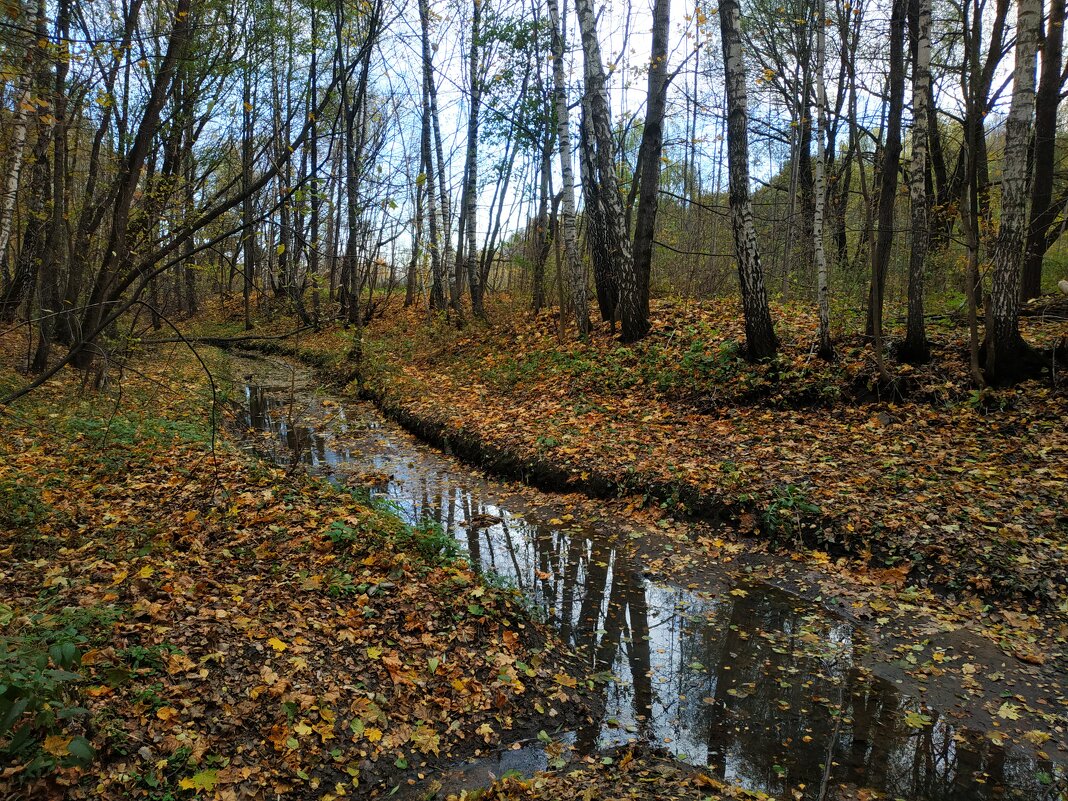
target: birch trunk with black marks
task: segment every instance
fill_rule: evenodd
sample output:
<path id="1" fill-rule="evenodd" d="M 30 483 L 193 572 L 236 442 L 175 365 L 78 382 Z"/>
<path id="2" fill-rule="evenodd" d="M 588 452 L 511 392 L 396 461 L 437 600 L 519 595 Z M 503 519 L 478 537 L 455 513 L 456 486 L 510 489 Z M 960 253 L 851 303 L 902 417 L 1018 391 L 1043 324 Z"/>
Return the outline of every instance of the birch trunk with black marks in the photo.
<path id="1" fill-rule="evenodd" d="M 748 118 L 746 76 L 741 34 L 739 0 L 726 0 L 719 9 L 726 82 L 728 172 L 729 176 L 729 199 L 745 326 L 748 358 L 752 360 L 770 357 L 777 351 L 778 344 L 771 319 L 753 219 L 749 183 Z"/>
<path id="2" fill-rule="evenodd" d="M 1019 331 L 1020 279 L 1024 250 L 1030 193 L 1028 169 L 1028 152 L 1034 108 L 1036 40 L 1042 16 L 1041 0 L 1017 0 L 1017 29 L 1012 99 L 1005 125 L 1005 140 L 1001 187 L 1001 217 L 993 248 L 993 277 L 984 346 L 986 379 L 993 384 L 1015 383 L 1032 371 L 1033 364 L 1029 347 L 1024 342 Z"/>
<path id="3" fill-rule="evenodd" d="M 826 38 L 825 34 L 826 0 L 820 0 L 815 24 L 817 29 L 816 44 L 816 63 L 817 153 L 814 168 L 814 207 L 812 231 L 812 245 L 816 271 L 819 321 L 818 352 L 822 358 L 829 359 L 834 356 L 830 333 L 830 317 L 827 261 L 824 245 L 824 225 L 826 198 L 826 170 L 827 104 L 825 78 L 825 64 Z"/>
<path id="4" fill-rule="evenodd" d="M 582 104 L 582 114 L 580 119 L 578 156 L 585 207 L 584 212 L 585 241 L 592 265 L 598 307 L 602 321 L 610 323 L 614 332 L 617 319 L 618 293 L 617 277 L 611 263 L 604 233 L 603 215 L 600 197 L 600 189 L 596 180 L 596 169 L 594 165 L 596 147 L 593 142 L 589 127 L 588 103 L 584 97 Z"/>
<path id="5" fill-rule="evenodd" d="M 0 196 L 0 262 L 3 272 L 3 291 L 7 291 L 11 282 L 7 253 L 10 242 L 15 208 L 25 156 L 27 132 L 34 107 L 32 93 L 35 70 L 35 61 L 43 56 L 36 44 L 37 38 L 33 35 L 34 31 L 20 13 L 15 22 L 25 26 L 23 34 L 25 53 L 14 99 L 14 114 L 9 124 L 10 148 L 11 157 Z M 43 0 L 38 1 L 38 19 L 43 21 L 45 13 Z"/>
<path id="6" fill-rule="evenodd" d="M 575 0 L 580 29 L 585 70 L 586 92 L 589 108 L 589 123 L 595 148 L 594 163 L 599 191 L 603 228 L 602 232 L 610 261 L 617 280 L 618 302 L 615 313 L 621 323 L 621 339 L 625 342 L 637 341 L 648 333 L 649 323 L 641 309 L 640 296 L 622 198 L 619 192 L 614 157 L 614 142 L 605 75 L 596 29 L 596 21 L 591 0 Z"/>

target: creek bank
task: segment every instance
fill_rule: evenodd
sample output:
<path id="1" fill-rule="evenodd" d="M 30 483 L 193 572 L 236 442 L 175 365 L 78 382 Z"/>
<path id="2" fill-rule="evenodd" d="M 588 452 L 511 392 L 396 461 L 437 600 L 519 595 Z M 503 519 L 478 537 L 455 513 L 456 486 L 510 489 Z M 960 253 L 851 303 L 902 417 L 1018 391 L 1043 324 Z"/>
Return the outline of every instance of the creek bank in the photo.
<path id="1" fill-rule="evenodd" d="M 386 415 L 429 443 L 493 474 L 552 492 L 580 492 L 597 499 L 639 498 L 643 505 L 660 506 L 676 518 L 730 527 L 777 548 L 795 549 L 800 545 L 836 557 L 847 557 L 875 570 L 905 568 L 905 581 L 930 587 L 952 600 L 972 593 L 992 603 L 1034 606 L 1053 614 L 1068 583 L 1068 539 L 1055 537 L 1058 512 L 1046 509 L 1036 521 L 1050 533 L 1031 535 L 1026 521 L 1008 526 L 1005 539 L 986 535 L 979 543 L 963 542 L 971 535 L 960 522 L 941 523 L 934 508 L 924 519 L 917 514 L 933 499 L 895 484 L 886 490 L 890 497 L 914 494 L 920 499 L 908 508 L 916 522 L 879 518 L 879 510 L 864 508 L 864 496 L 870 497 L 872 478 L 860 472 L 835 481 L 856 480 L 855 492 L 845 485 L 815 486 L 811 466 L 784 457 L 801 444 L 790 436 L 813 436 L 812 445 L 824 445 L 809 413 L 757 409 L 750 422 L 748 412 L 728 410 L 720 422 L 701 414 L 662 423 L 663 411 L 652 408 L 652 421 L 644 426 L 630 407 L 618 416 L 598 415 L 601 432 L 586 424 L 577 429 L 589 438 L 579 441 L 575 435 L 536 435 L 538 418 L 553 424 L 571 411 L 568 404 L 531 404 L 527 395 L 513 404 L 476 383 L 468 393 L 454 377 L 450 354 L 439 355 L 432 372 L 390 360 L 391 334 L 382 334 L 357 384 L 360 395 L 375 402 Z M 290 356 L 316 369 L 324 383 L 343 388 L 357 376 L 338 348 L 325 347 L 321 339 L 243 344 L 249 351 Z M 908 436 L 908 408 L 876 403 L 869 412 L 853 418 L 858 429 L 875 438 Z M 767 425 L 781 442 L 770 447 L 743 433 L 742 451 L 731 453 L 712 443 L 723 433 L 735 434 L 755 425 Z M 1068 485 L 1067 453 L 1041 467 L 1038 487 Z M 638 451 L 630 464 L 610 451 L 603 428 L 619 430 L 620 449 Z M 766 465 L 751 464 L 746 452 L 755 444 L 770 459 Z M 823 448 L 816 465 L 851 453 Z M 957 502 L 949 487 L 934 492 L 940 503 Z M 656 433 L 655 445 L 642 445 L 642 428 Z M 1020 430 L 1018 421 L 996 426 L 1008 435 Z M 985 524 L 973 523 L 977 534 L 996 521 L 988 511 Z M 947 423 L 931 416 L 929 429 L 936 432 Z M 855 435 L 846 443 L 855 458 L 859 444 Z M 1053 458 L 1064 448 L 1054 444 L 1043 449 Z M 946 480 L 966 471 L 952 466 Z M 1068 526 L 1068 515 L 1060 511 L 1061 523 Z"/>
<path id="2" fill-rule="evenodd" d="M 698 713 L 702 694 L 715 701 L 703 714 L 727 715 L 727 733 L 738 723 L 729 716 L 776 709 L 788 719 L 803 700 L 775 681 L 754 691 L 747 680 L 749 658 L 774 668 L 783 653 L 799 666 L 819 653 L 820 665 L 836 665 L 825 689 L 819 682 L 804 693 L 853 710 L 849 714 L 870 715 L 848 698 L 869 696 L 872 676 L 880 694 L 894 688 L 921 700 L 918 715 L 953 726 L 963 723 L 1004 742 L 1004 722 L 997 717 L 1007 690 L 1017 699 L 1005 711 L 1043 728 L 1042 714 L 1056 721 L 1065 693 L 1033 666 L 1012 664 L 1000 651 L 959 630 L 954 617 L 937 618 L 885 591 L 882 576 L 860 576 L 852 593 L 813 582 L 806 593 L 812 604 L 779 594 L 761 583 L 762 571 L 779 569 L 783 562 L 767 555 L 763 569 L 750 556 L 748 547 L 707 532 L 694 553 L 691 527 L 649 518 L 616 502 L 591 501 L 575 494 L 543 498 L 530 489 L 506 488 L 465 469 L 389 425 L 368 404 L 333 398 L 285 364 L 267 360 L 260 375 L 254 366 L 240 368 L 247 381 L 267 389 L 248 390 L 251 419 L 295 452 L 312 469 L 325 471 L 340 483 L 370 483 L 383 498 L 400 504 L 415 519 L 428 514 L 455 534 L 478 562 L 502 570 L 517 559 L 517 586 L 551 614 L 568 598 L 585 610 L 600 610 L 592 620 L 555 619 L 554 625 L 597 644 L 592 653 L 616 660 L 614 670 L 628 681 L 611 691 L 620 694 L 633 677 L 652 675 L 657 683 L 681 672 L 686 675 L 686 703 L 653 693 L 664 710 L 651 716 L 686 754 L 710 735 L 672 731 L 670 720 Z M 618 631 L 620 613 L 631 620 L 637 632 L 696 628 L 670 645 L 654 640 L 652 650 L 679 661 L 667 672 L 630 662 L 629 645 L 612 657 L 612 633 Z M 753 734 L 742 748 L 746 759 L 764 762 L 782 738 L 781 729 L 794 724 L 771 716 L 780 734 Z M 826 746 L 834 727 L 819 708 L 801 716 L 817 751 Z M 577 545 L 581 554 L 592 548 L 585 585 L 573 586 L 578 568 L 567 567 Z M 610 710 L 617 727 L 632 721 L 643 738 L 641 721 Z M 855 627 L 821 611 L 828 604 L 846 614 Z M 714 644 L 726 637 L 732 657 L 717 656 Z M 790 774 L 818 783 L 804 765 L 796 765 Z M 821 652 L 848 643 L 849 659 Z M 928 789 L 897 793 L 906 797 L 941 797 Z M 657 624 L 636 624 L 648 613 L 663 615 Z M 887 709 L 914 703 L 892 694 Z M 784 643 L 761 657 L 760 643 Z M 876 736 L 893 740 L 906 732 L 885 730 Z M 803 651 L 795 652 L 779 638 L 798 641 Z M 806 576 L 770 575 L 772 583 Z M 704 549 L 718 553 L 712 562 L 699 556 Z M 796 754 L 773 757 L 796 764 Z M 1034 747 L 1026 737 L 1020 738 L 1024 751 Z M 863 620 L 877 608 L 880 620 Z M 646 580 L 653 574 L 668 577 L 662 582 Z M 989 673 L 995 680 L 974 680 Z M 835 594 L 848 601 L 831 603 Z"/>

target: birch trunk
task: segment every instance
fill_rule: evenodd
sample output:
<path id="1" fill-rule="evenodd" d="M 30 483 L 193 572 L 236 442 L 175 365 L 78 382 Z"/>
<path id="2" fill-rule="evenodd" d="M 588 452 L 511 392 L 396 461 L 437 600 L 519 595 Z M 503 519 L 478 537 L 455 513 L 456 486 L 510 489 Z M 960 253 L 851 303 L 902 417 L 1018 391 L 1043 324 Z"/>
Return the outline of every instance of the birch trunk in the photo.
<path id="1" fill-rule="evenodd" d="M 747 90 L 740 21 L 740 6 L 738 0 L 726 0 L 720 7 L 721 39 L 724 59 L 727 114 L 727 142 L 729 181 L 729 198 L 745 325 L 748 356 L 752 360 L 770 357 L 776 352 L 778 345 L 771 319 L 753 220 L 749 187 Z"/>
<path id="2" fill-rule="evenodd" d="M 31 113 L 34 107 L 31 102 L 34 73 L 34 60 L 41 55 L 34 43 L 35 39 L 31 32 L 27 37 L 24 63 L 14 101 L 14 114 L 10 126 L 10 141 L 11 159 L 0 196 L 0 262 L 3 268 L 3 290 L 7 290 L 11 281 L 8 265 L 7 252 L 11 237 L 14 209 L 18 194 L 21 173 L 24 162 L 27 133 Z M 44 2 L 40 0 L 39 16 L 44 17 Z M 18 22 L 28 27 L 28 22 L 20 15 Z"/>
<path id="3" fill-rule="evenodd" d="M 909 177 L 911 245 L 910 250 L 906 338 L 900 356 L 907 361 L 926 362 L 929 357 L 924 321 L 924 283 L 929 240 L 926 182 L 927 130 L 928 117 L 927 110 L 930 82 L 930 44 L 931 10 L 930 0 L 910 0 L 910 11 L 914 58 L 912 90 L 913 103 L 912 146 Z"/>
<path id="4" fill-rule="evenodd" d="M 586 280 L 583 268 L 578 255 L 574 193 L 574 175 L 571 157 L 570 124 L 563 61 L 566 31 L 561 18 L 558 0 L 548 0 L 548 5 L 552 30 L 552 54 L 554 87 L 553 91 L 558 150 L 562 181 L 560 232 L 577 327 L 582 338 L 588 336 L 590 329 Z"/>
<path id="5" fill-rule="evenodd" d="M 817 29 L 816 46 L 817 153 L 814 169 L 814 207 L 812 233 L 813 254 L 816 267 L 819 321 L 819 333 L 818 352 L 821 357 L 829 359 L 834 355 L 830 332 L 829 290 L 827 264 L 824 246 L 824 225 L 826 194 L 826 165 L 827 105 L 825 79 L 825 61 L 826 43 L 825 30 L 826 0 L 820 0 L 816 22 Z"/>
<path id="6" fill-rule="evenodd" d="M 615 314 L 621 321 L 621 337 L 624 342 L 631 342 L 641 339 L 649 332 L 648 318 L 642 314 L 639 289 L 634 267 L 631 245 L 626 227 L 623 203 L 619 192 L 614 160 L 614 142 L 604 69 L 596 29 L 596 22 L 591 0 L 575 0 L 580 29 L 585 70 L 586 88 L 590 112 L 589 122 L 596 151 L 594 160 L 601 203 L 603 233 L 609 256 L 617 277 L 618 303 Z"/>
<path id="7" fill-rule="evenodd" d="M 993 277 L 985 345 L 985 370 L 988 381 L 998 384 L 1011 383 L 1026 375 L 1025 355 L 1028 350 L 1019 332 L 1020 277 L 1027 226 L 1029 193 L 1028 154 L 1034 106 L 1036 39 L 1042 15 L 1041 0 L 1017 0 L 1017 35 L 1012 98 L 1005 126 L 1005 143 L 1001 187 L 1001 215 L 998 232 L 993 247 Z"/>

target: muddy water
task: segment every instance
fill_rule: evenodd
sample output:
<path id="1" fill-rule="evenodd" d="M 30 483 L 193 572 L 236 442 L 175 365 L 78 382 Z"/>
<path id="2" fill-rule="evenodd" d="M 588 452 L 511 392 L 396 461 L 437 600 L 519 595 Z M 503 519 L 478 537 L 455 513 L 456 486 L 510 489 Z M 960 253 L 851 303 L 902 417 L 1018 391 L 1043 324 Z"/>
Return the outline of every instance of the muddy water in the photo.
<path id="1" fill-rule="evenodd" d="M 452 789 L 484 783 L 489 773 L 538 770 L 557 760 L 631 742 L 663 748 L 711 774 L 784 799 L 900 798 L 905 799 L 1064 799 L 1065 766 L 993 742 L 989 734 L 956 725 L 954 708 L 931 708 L 865 667 L 863 633 L 821 607 L 760 583 L 739 583 L 735 574 L 709 568 L 707 583 L 680 585 L 648 578 L 640 529 L 621 537 L 612 519 L 579 523 L 569 517 L 551 496 L 486 479 L 450 457 L 420 443 L 381 416 L 371 404 L 321 394 L 308 373 L 284 361 L 234 357 L 232 368 L 251 442 L 283 464 L 300 463 L 343 484 L 370 486 L 374 495 L 387 500 L 411 523 L 432 519 L 455 537 L 478 570 L 521 591 L 536 610 L 585 656 L 603 694 L 603 713 L 577 730 L 552 735 L 567 748 L 543 748 L 540 743 L 502 744 L 501 750 L 445 777 Z"/>

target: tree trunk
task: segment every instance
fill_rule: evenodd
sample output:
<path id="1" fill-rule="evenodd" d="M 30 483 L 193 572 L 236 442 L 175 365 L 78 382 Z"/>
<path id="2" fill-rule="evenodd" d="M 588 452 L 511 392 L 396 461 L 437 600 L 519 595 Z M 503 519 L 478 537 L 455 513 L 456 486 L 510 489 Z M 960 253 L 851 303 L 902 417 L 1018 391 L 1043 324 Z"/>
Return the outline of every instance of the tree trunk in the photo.
<path id="1" fill-rule="evenodd" d="M 552 56 L 554 83 L 553 91 L 558 151 L 562 180 L 560 231 L 574 314 L 580 336 L 584 338 L 589 335 L 590 325 L 585 275 L 578 252 L 574 195 L 574 176 L 571 158 L 570 124 L 563 61 L 566 31 L 557 0 L 548 0 L 550 23 L 552 27 Z"/>
<path id="2" fill-rule="evenodd" d="M 632 342 L 640 339 L 648 333 L 649 321 L 642 311 L 630 240 L 626 226 L 623 203 L 617 188 L 618 181 L 615 169 L 613 132 L 603 64 L 596 29 L 596 22 L 591 0 L 576 0 L 575 4 L 580 27 L 585 71 L 586 94 L 589 102 L 589 123 L 596 150 L 594 162 L 599 190 L 604 237 L 609 258 L 617 277 L 618 299 L 616 314 L 621 322 L 621 337 L 624 342 Z"/>
<path id="3" fill-rule="evenodd" d="M 44 55 L 36 45 L 37 38 L 20 12 L 17 22 L 27 27 L 24 37 L 25 51 L 22 68 L 14 98 L 14 114 L 9 126 L 11 160 L 7 170 L 0 196 L 0 262 L 3 272 L 3 288 L 5 292 L 10 287 L 11 278 L 8 267 L 8 246 L 11 238 L 14 210 L 18 194 L 21 173 L 24 162 L 26 139 L 33 106 L 31 102 L 36 60 Z M 45 6 L 43 0 L 38 0 L 37 28 L 42 27 L 45 16 Z"/>
<path id="4" fill-rule="evenodd" d="M 985 337 L 985 372 L 988 381 L 995 384 L 1013 383 L 1027 375 L 1032 367 L 1029 351 L 1019 332 L 1020 280 L 1025 235 L 1027 231 L 1027 207 L 1030 194 L 1028 175 L 1028 153 L 1034 104 L 1036 39 L 1041 19 L 1041 0 L 1017 0 L 1017 35 L 1012 99 L 1005 125 L 1005 143 L 1001 187 L 1001 216 L 992 254 L 993 272 L 990 308 L 987 313 L 988 325 Z"/>
<path id="5" fill-rule="evenodd" d="M 59 317 L 61 300 L 60 277 L 65 268 L 68 251 L 65 186 L 67 154 L 67 101 L 66 80 L 69 68 L 69 47 L 70 9 L 69 0 L 59 0 L 56 21 L 56 61 L 53 91 L 53 130 L 52 209 L 49 230 L 40 271 L 40 317 L 38 345 L 30 368 L 33 373 L 43 372 L 47 367 L 54 335 Z"/>
<path id="6" fill-rule="evenodd" d="M 477 225 L 477 199 L 479 109 L 481 101 L 481 79 L 480 52 L 482 0 L 473 0 L 471 38 L 469 52 L 469 99 L 464 190 L 463 194 L 466 228 L 460 235 L 466 234 L 466 249 L 464 265 L 472 303 L 472 313 L 479 318 L 484 317 L 483 292 L 478 268 Z M 458 297 L 454 297 L 454 302 L 459 312 Z M 457 284 L 457 295 L 461 281 L 458 275 Z M 464 247 L 458 243 L 458 252 Z M 458 262 L 457 270 L 461 269 Z"/>
<path id="7" fill-rule="evenodd" d="M 813 254 L 816 268 L 819 321 L 818 352 L 822 358 L 829 359 L 833 357 L 833 349 L 830 332 L 830 316 L 827 262 L 824 246 L 824 215 L 826 199 L 825 173 L 826 169 L 827 105 L 825 79 L 825 64 L 826 38 L 825 34 L 826 0 L 819 0 L 819 8 L 815 22 L 817 30 L 816 43 L 816 58 L 817 154 L 814 169 L 814 206 L 812 232 Z"/>
<path id="8" fill-rule="evenodd" d="M 603 212 L 600 197 L 600 187 L 596 179 L 595 154 L 596 147 L 592 141 L 589 123 L 588 100 L 584 98 L 582 104 L 582 113 L 580 127 L 579 163 L 585 203 L 584 214 L 586 246 L 592 263 L 597 302 L 602 321 L 611 323 L 614 332 L 617 319 L 618 293 L 617 278 L 608 251 Z"/>
<path id="9" fill-rule="evenodd" d="M 1041 45 L 1042 65 L 1036 99 L 1033 159 L 1034 171 L 1030 215 L 1021 285 L 1021 296 L 1024 301 L 1040 296 L 1041 289 L 1043 261 L 1046 252 L 1056 239 L 1048 235 L 1063 204 L 1063 199 L 1053 202 L 1053 185 L 1057 131 L 1057 116 L 1063 82 L 1068 73 L 1062 74 L 1063 40 L 1066 6 L 1065 0 L 1051 0 L 1050 12 Z"/>
<path id="10" fill-rule="evenodd" d="M 443 264 L 439 241 L 438 213 L 434 180 L 439 177 L 444 204 L 444 183 L 443 172 L 435 173 L 432 137 L 434 112 L 433 99 L 433 80 L 432 54 L 429 38 L 429 11 L 428 0 L 419 0 L 419 9 L 421 28 L 422 72 L 422 100 L 421 139 L 423 174 L 426 182 L 431 272 L 430 309 L 443 310 L 446 304 L 445 290 L 447 263 Z M 447 243 L 448 232 L 443 235 Z"/>
<path id="11" fill-rule="evenodd" d="M 652 254 L 658 201 L 664 120 L 668 82 L 667 69 L 667 55 L 670 18 L 670 0 L 655 0 L 653 8 L 652 44 L 648 83 L 646 114 L 638 158 L 640 166 L 639 192 L 634 235 L 634 269 L 638 286 L 640 313 L 646 321 L 649 317 L 649 308 Z"/>
<path id="12" fill-rule="evenodd" d="M 748 122 L 746 76 L 741 36 L 740 7 L 738 0 L 726 0 L 719 8 L 726 83 L 728 168 L 729 172 L 729 198 L 745 325 L 748 356 L 752 361 L 773 356 L 778 346 L 770 314 L 752 215 L 749 184 Z"/>
<path id="13" fill-rule="evenodd" d="M 904 52 L 905 0 L 893 0 L 890 23 L 888 90 L 889 94 L 883 152 L 880 166 L 877 205 L 877 228 L 875 245 L 871 254 L 871 281 L 869 295 L 867 332 L 872 338 L 881 365 L 883 333 L 882 326 L 885 283 L 894 238 L 894 217 L 901 147 L 901 123 L 904 94 Z"/>
<path id="14" fill-rule="evenodd" d="M 930 0 L 910 0 L 909 14 L 913 61 L 913 75 L 912 96 L 913 100 L 912 147 L 909 178 L 910 200 L 910 246 L 907 323 L 905 340 L 900 351 L 901 359 L 913 362 L 926 362 L 929 357 L 924 321 L 924 286 L 929 237 L 926 182 L 927 168 L 926 160 L 928 115 L 926 105 L 930 90 L 930 43 L 931 11 Z"/>

